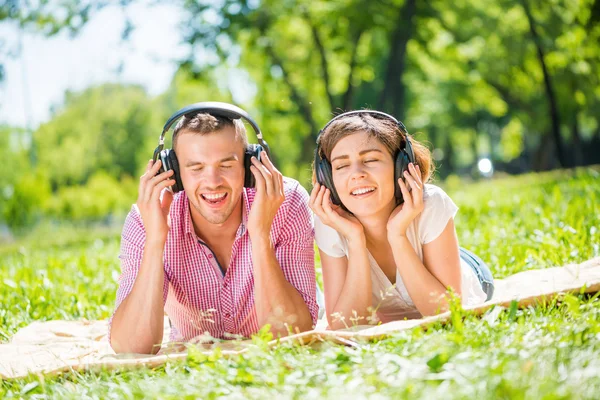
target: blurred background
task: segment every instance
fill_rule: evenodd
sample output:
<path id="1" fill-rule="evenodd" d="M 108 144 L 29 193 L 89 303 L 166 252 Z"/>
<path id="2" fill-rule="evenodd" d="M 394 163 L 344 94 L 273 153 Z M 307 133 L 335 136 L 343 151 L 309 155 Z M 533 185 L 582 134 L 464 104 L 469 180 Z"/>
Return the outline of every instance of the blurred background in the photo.
<path id="1" fill-rule="evenodd" d="M 199 101 L 223 101 L 238 104 L 257 120 L 283 174 L 296 178 L 310 191 L 310 164 L 318 131 L 333 115 L 350 109 L 373 108 L 391 113 L 404 121 L 410 132 L 430 146 L 437 168 L 436 181 L 492 179 L 496 176 L 600 163 L 600 0 L 378 0 L 148 1 L 0 0 L 0 241 L 9 241 L 41 224 L 52 227 L 61 224 L 119 226 L 137 195 L 138 178 L 157 144 L 165 119 L 182 106 Z"/>

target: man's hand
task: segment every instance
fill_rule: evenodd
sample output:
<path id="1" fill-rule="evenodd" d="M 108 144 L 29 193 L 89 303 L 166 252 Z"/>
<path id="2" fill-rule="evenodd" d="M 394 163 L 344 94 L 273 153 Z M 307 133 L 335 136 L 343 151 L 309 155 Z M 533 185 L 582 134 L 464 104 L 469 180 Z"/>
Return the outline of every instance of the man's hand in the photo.
<path id="1" fill-rule="evenodd" d="M 158 160 L 153 164 L 153 160 L 149 160 L 146 171 L 140 178 L 139 192 L 136 204 L 140 212 L 146 233 L 146 241 L 163 245 L 166 240 L 169 228 L 168 223 L 168 216 L 173 197 L 173 193 L 169 190 L 165 191 L 161 202 L 160 195 L 163 189 L 172 186 L 176 181 L 170 178 L 173 174 L 172 170 L 156 175 L 159 170 L 162 162 Z"/>
<path id="2" fill-rule="evenodd" d="M 268 157 L 266 151 L 261 153 L 262 163 L 252 156 L 252 165 L 250 168 L 256 180 L 256 194 L 248 218 L 248 230 L 250 235 L 265 236 L 268 238 L 274 218 L 285 199 L 284 191 L 283 176 L 274 166 Z"/>
<path id="3" fill-rule="evenodd" d="M 332 205 L 330 190 L 324 186 L 317 183 L 313 189 L 309 201 L 309 206 L 324 224 L 332 228 L 347 239 L 348 242 L 359 243 L 365 243 L 364 229 L 362 225 L 356 217 L 344 210 L 339 206 Z"/>

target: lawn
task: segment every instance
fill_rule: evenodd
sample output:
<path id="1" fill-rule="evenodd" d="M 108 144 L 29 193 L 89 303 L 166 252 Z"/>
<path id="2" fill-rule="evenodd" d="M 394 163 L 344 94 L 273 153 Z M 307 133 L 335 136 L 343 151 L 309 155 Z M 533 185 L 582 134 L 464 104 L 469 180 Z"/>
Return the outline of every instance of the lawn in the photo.
<path id="1" fill-rule="evenodd" d="M 600 392 L 600 301 L 597 296 L 569 295 L 540 306 L 523 310 L 490 310 L 481 319 L 465 314 L 462 323 L 401 332 L 387 339 L 353 348 L 324 343 L 319 349 L 282 345 L 270 351 L 264 351 L 265 338 L 256 338 L 256 347 L 246 354 L 225 359 L 216 352 L 210 357 L 192 354 L 185 362 L 173 362 L 159 368 L 132 371 L 77 374 L 73 373 L 46 379 L 38 377 L 0 383 L 0 398 L 19 398 L 25 396 L 40 398 L 211 398 L 225 396 L 231 398 L 436 398 L 597 399 Z M 520 176 L 470 184 L 451 179 L 442 185 L 460 207 L 456 222 L 460 243 L 486 259 L 497 279 L 527 269 L 544 268 L 582 261 L 600 255 L 600 167 Z M 68 231 L 58 228 L 0 249 L 0 342 L 5 342 L 20 328 L 35 320 L 107 318 L 112 310 L 119 268 L 118 261 L 119 233 L 110 231 Z"/>

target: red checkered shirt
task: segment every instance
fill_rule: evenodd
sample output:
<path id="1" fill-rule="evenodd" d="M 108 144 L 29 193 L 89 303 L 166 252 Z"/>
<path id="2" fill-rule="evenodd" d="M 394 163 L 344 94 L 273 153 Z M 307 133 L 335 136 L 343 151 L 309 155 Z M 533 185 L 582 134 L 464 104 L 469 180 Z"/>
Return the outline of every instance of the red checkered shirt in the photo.
<path id="1" fill-rule="evenodd" d="M 215 338 L 249 337 L 260 329 L 255 311 L 253 267 L 250 238 L 246 228 L 248 215 L 255 196 L 255 189 L 244 188 L 243 193 L 243 217 L 233 244 L 230 265 L 223 273 L 211 249 L 197 237 L 192 224 L 188 199 L 184 192 L 176 193 L 170 209 L 171 227 L 165 244 L 164 259 L 165 282 L 163 296 L 164 308 L 172 323 L 170 341 L 187 341 L 201 334 L 207 333 Z M 312 214 L 308 206 L 308 192 L 296 181 L 286 177 L 284 181 L 285 200 L 275 216 L 271 231 L 271 239 L 274 244 L 275 254 L 285 277 L 300 293 L 308 307 L 315 324 L 318 312 L 315 277 L 313 240 L 314 236 Z M 122 234 L 120 258 L 122 273 L 120 277 L 115 310 L 131 291 L 141 264 L 145 240 L 145 230 L 138 210 L 135 204 L 126 219 Z"/>

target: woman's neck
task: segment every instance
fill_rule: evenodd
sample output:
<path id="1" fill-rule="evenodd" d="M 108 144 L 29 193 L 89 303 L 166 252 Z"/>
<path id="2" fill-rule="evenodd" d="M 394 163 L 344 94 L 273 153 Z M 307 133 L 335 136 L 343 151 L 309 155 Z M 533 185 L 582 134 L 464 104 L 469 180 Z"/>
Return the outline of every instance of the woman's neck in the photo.
<path id="1" fill-rule="evenodd" d="M 357 217 L 364 229 L 367 244 L 373 247 L 377 247 L 387 242 L 387 224 L 389 217 L 396 206 L 394 201 L 390 203 L 390 204 L 382 209 L 378 213 L 362 217 Z"/>

